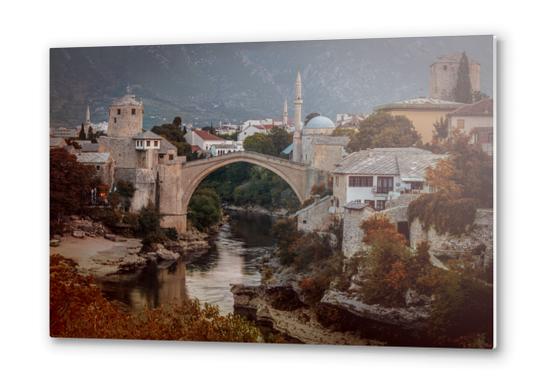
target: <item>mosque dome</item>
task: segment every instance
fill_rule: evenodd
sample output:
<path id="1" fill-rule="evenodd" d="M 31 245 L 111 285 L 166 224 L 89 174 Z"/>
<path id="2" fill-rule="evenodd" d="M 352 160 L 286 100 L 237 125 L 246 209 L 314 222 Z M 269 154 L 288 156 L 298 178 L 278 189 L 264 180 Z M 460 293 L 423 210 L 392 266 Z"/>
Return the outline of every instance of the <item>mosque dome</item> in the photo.
<path id="1" fill-rule="evenodd" d="M 326 117 L 321 115 L 312 118 L 309 121 L 304 127 L 304 129 L 334 129 L 335 125 L 333 121 Z"/>

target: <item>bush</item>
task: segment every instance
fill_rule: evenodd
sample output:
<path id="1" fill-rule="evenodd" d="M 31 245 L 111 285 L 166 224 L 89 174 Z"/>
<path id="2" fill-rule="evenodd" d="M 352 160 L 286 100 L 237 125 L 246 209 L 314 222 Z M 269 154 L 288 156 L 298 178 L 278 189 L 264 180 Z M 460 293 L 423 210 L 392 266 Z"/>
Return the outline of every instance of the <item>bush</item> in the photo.
<path id="1" fill-rule="evenodd" d="M 181 305 L 170 305 L 152 309 L 145 309 L 141 314 L 130 314 L 120 310 L 105 298 L 91 276 L 83 276 L 77 273 L 75 262 L 55 254 L 50 257 L 50 335 L 54 337 L 85 338 L 173 340 L 232 342 L 257 342 L 261 337 L 259 330 L 240 316 L 232 314 L 221 316 L 216 306 L 207 305 L 201 306 L 197 300 L 189 300 Z"/>
<path id="2" fill-rule="evenodd" d="M 214 190 L 206 188 L 202 188 L 197 190 L 191 198 L 188 211 L 188 218 L 194 227 L 204 232 L 214 225 L 218 224 L 222 217 L 220 202 L 220 198 Z"/>
<path id="3" fill-rule="evenodd" d="M 435 293 L 435 299 L 432 305 L 430 321 L 432 335 L 444 346 L 474 346 L 473 339 L 482 337 L 483 341 L 482 347 L 490 348 L 492 344 L 493 332 L 493 293 L 492 286 L 483 282 L 456 272 L 443 272 Z"/>
<path id="4" fill-rule="evenodd" d="M 166 228 L 163 230 L 166 237 L 169 239 L 174 241 L 178 239 L 178 233 L 176 229 L 177 228 L 171 227 L 170 228 Z"/>
<path id="5" fill-rule="evenodd" d="M 424 230 L 428 230 L 432 225 L 438 233 L 441 234 L 449 233 L 455 235 L 459 235 L 465 232 L 474 221 L 476 213 L 476 200 L 465 198 L 457 199 L 453 199 L 445 194 L 439 193 L 434 193 L 430 194 L 424 194 L 412 202 L 408 207 L 408 215 L 409 223 L 412 223 L 418 217 Z"/>

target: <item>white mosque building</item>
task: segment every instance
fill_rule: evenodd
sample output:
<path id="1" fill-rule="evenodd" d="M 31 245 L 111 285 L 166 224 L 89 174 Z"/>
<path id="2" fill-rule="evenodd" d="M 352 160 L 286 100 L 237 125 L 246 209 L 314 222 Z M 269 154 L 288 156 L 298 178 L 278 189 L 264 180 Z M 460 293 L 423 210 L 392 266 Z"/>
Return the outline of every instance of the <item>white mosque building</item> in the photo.
<path id="1" fill-rule="evenodd" d="M 295 85 L 294 112 L 294 124 L 295 128 L 292 146 L 284 151 L 286 153 L 292 152 L 292 161 L 306 164 L 321 170 L 332 171 L 337 163 L 338 164 L 346 154 L 344 147 L 348 144 L 349 138 L 344 136 L 331 136 L 335 128 L 335 123 L 327 117 L 319 115 L 312 118 L 304 125 L 302 119 L 302 108 L 303 104 L 301 75 L 298 71 Z"/>

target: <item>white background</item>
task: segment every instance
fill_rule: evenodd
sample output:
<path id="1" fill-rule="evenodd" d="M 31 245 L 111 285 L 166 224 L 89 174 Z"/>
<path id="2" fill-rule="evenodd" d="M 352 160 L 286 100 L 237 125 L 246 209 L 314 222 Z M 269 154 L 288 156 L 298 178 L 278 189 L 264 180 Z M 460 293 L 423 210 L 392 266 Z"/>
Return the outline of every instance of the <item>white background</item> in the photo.
<path id="1" fill-rule="evenodd" d="M 399 381 L 532 381 L 540 378 L 540 329 L 541 237 L 540 208 L 542 135 L 540 90 L 542 86 L 541 35 L 541 13 L 532 2 L 421 1 L 307 1 L 219 1 L 212 3 L 203 0 L 185 1 L 50 1 L 35 2 L 3 2 L 0 17 L 0 111 L 2 176 L 0 187 L 1 198 L 0 313 L 0 380 L 5 381 L 70 381 L 74 382 L 119 381 L 221 381 L 229 378 L 241 381 Z M 451 34 L 496 34 L 499 39 L 499 118 L 500 206 L 499 249 L 499 347 L 494 352 L 420 349 L 242 345 L 104 341 L 59 341 L 48 338 L 48 239 L 47 230 L 48 208 L 48 47 L 68 46 L 346 38 L 446 35 Z"/>

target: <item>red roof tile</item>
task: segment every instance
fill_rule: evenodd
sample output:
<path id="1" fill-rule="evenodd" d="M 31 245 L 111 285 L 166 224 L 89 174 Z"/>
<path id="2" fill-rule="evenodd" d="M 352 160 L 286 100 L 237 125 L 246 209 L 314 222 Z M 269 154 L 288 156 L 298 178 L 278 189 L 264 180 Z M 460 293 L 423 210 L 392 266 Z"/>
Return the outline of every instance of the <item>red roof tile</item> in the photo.
<path id="1" fill-rule="evenodd" d="M 202 130 L 194 130 L 194 133 L 198 135 L 201 138 L 206 141 L 224 141 L 224 139 L 210 133 L 206 131 Z"/>

